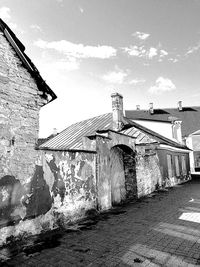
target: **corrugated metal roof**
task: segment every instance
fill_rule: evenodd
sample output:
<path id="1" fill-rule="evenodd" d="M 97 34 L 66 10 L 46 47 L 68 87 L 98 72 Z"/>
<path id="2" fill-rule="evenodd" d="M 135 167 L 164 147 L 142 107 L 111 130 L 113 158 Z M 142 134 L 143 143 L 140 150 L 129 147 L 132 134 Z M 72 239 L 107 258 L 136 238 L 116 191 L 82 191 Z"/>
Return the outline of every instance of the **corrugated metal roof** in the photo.
<path id="1" fill-rule="evenodd" d="M 90 136 L 95 135 L 97 131 L 108 131 L 112 129 L 112 113 L 108 113 L 102 115 L 85 120 L 74 124 L 68 127 L 56 136 L 39 146 L 39 148 L 44 149 L 46 148 L 54 150 L 54 149 L 67 150 L 75 149 L 79 150 L 83 149 L 83 145 L 82 141 L 84 136 Z M 125 129 L 119 132 L 121 133 L 135 138 L 136 138 L 136 144 L 156 143 L 157 142 L 165 144 L 179 148 L 187 149 L 187 147 L 169 139 L 157 133 L 126 118 L 124 118 L 125 125 Z"/>
<path id="2" fill-rule="evenodd" d="M 82 121 L 74 124 L 68 127 L 56 136 L 41 145 L 40 148 L 59 149 L 82 149 L 82 138 L 85 136 L 90 136 L 95 134 L 97 130 L 105 130 L 112 129 L 112 113 L 108 113 L 102 115 L 85 120 Z"/>
<path id="3" fill-rule="evenodd" d="M 125 116 L 130 119 L 137 120 L 143 120 L 156 121 L 169 122 L 173 116 L 173 118 L 181 119 L 182 123 L 182 134 L 183 136 L 187 136 L 192 133 L 200 129 L 200 106 L 195 106 L 193 107 L 183 107 L 181 111 L 180 111 L 176 108 L 155 109 L 154 108 L 154 113 L 152 114 L 147 110 L 126 110 L 125 112 Z"/>

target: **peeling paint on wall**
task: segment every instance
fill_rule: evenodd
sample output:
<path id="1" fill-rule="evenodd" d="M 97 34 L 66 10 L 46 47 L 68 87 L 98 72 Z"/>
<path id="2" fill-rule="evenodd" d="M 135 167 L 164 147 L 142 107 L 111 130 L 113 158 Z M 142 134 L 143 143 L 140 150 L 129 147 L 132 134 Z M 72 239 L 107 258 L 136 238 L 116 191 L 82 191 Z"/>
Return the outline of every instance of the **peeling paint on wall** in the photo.
<path id="1" fill-rule="evenodd" d="M 0 179 L 0 235 L 1 233 L 0 243 L 5 242 L 8 237 L 12 235 L 16 236 L 27 233 L 32 234 L 37 234 L 46 229 L 51 229 L 54 227 L 58 227 L 58 223 L 64 225 L 70 221 L 73 221 L 85 216 L 85 212 L 90 209 L 96 208 L 97 204 L 96 179 L 96 158 L 95 154 L 79 152 L 43 152 L 39 152 L 38 158 L 36 162 L 34 174 L 32 178 L 27 184 L 23 185 L 13 176 L 5 176 Z"/>
<path id="2" fill-rule="evenodd" d="M 155 153 L 150 154 L 150 155 L 145 153 L 145 147 L 143 147 L 139 146 L 138 148 L 137 146 L 136 165 L 136 171 L 137 183 L 138 197 L 144 196 L 149 194 L 153 192 L 157 187 L 162 185 L 162 177 L 160 167 L 159 159 L 157 154 Z"/>

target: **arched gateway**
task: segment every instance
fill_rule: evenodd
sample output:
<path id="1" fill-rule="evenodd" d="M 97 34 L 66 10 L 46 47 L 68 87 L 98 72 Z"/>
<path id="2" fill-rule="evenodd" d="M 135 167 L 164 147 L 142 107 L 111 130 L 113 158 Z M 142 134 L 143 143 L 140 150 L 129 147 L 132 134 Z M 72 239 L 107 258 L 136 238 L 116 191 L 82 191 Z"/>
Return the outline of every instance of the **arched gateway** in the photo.
<path id="1" fill-rule="evenodd" d="M 117 145 L 113 147 L 112 146 L 110 153 L 110 166 L 111 188 L 111 197 L 112 205 L 118 204 L 126 200 L 127 199 L 132 199 L 137 198 L 137 186 L 136 177 L 135 158 L 135 154 L 133 150 L 129 147 L 125 145 Z"/>

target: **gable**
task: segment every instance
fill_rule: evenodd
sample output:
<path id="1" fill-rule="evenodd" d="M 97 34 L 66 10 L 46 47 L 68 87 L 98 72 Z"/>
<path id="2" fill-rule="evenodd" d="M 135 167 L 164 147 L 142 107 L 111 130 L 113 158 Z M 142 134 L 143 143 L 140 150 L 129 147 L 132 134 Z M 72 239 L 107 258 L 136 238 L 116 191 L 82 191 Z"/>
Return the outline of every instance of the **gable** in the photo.
<path id="1" fill-rule="evenodd" d="M 27 55 L 25 53 L 25 47 L 11 30 L 1 18 L 0 20 L 0 33 L 1 31 L 8 42 L 14 50 L 16 54 L 21 61 L 23 65 L 31 75 L 33 79 L 34 79 L 36 83 L 38 88 L 41 92 L 40 96 L 46 100 L 46 104 L 52 101 L 58 97 L 55 94 L 46 83 L 41 76 L 38 70 Z"/>

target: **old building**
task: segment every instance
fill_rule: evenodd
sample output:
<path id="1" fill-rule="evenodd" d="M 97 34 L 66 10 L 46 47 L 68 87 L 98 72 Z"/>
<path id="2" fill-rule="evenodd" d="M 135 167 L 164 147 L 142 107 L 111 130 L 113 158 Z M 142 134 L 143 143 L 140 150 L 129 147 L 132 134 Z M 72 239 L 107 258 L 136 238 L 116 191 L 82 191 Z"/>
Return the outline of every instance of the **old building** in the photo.
<path id="1" fill-rule="evenodd" d="M 31 227 L 29 223 L 29 218 L 34 218 L 36 210 L 38 214 L 43 214 L 44 210 L 44 202 L 51 203 L 51 198 L 44 194 L 43 199 L 39 199 L 38 191 L 45 192 L 44 188 L 47 186 L 45 180 L 40 181 L 40 188 L 36 187 L 37 179 L 37 171 L 35 163 L 37 159 L 37 152 L 35 149 L 38 137 L 39 125 L 39 109 L 43 106 L 56 98 L 56 96 L 41 77 L 37 69 L 26 54 L 24 53 L 25 49 L 23 45 L 5 23 L 0 18 L 0 243 L 5 241 L 7 237 L 14 235 L 21 231 L 20 229 Z M 14 227 L 17 223 L 19 227 Z"/>
<path id="2" fill-rule="evenodd" d="M 180 143 L 186 144 L 192 150 L 190 153 L 190 160 L 191 172 L 194 173 L 199 170 L 200 164 L 200 149 L 199 145 L 200 141 L 200 106 L 188 107 L 184 107 L 181 100 L 179 101 L 177 107 L 178 108 L 165 108 L 155 109 L 152 102 L 150 105 L 149 110 L 142 110 L 138 104 L 135 110 L 126 110 L 125 113 L 126 117 L 132 120 L 169 138 L 173 140 L 176 140 Z"/>
<path id="3" fill-rule="evenodd" d="M 97 205 L 100 210 L 107 209 L 120 202 L 140 197 L 148 194 L 161 187 L 174 185 L 190 179 L 189 158 L 189 149 L 184 145 L 167 138 L 147 128 L 124 117 L 123 110 L 123 98 L 120 94 L 116 93 L 112 95 L 112 112 L 74 124 L 68 127 L 59 134 L 41 145 L 39 149 L 45 151 L 42 153 L 51 155 L 51 160 L 57 163 L 57 169 L 61 174 L 64 181 L 66 178 L 66 172 L 63 168 L 63 164 L 57 155 L 57 151 L 64 151 L 82 151 L 95 153 L 95 175 L 93 185 L 95 184 L 96 190 Z M 83 178 L 79 177 L 80 181 Z"/>
<path id="4" fill-rule="evenodd" d="M 55 99 L 55 95 L 42 78 L 37 69 L 25 53 L 25 48 L 5 23 L 0 19 L 0 169 L 0 245 L 13 238 L 36 234 L 56 227 L 68 225 L 68 223 L 84 217 L 90 209 L 106 210 L 119 203 L 149 194 L 160 187 L 169 186 L 186 181 L 190 178 L 189 172 L 188 155 L 189 151 L 186 146 L 168 138 L 137 123 L 125 117 L 123 111 L 123 98 L 119 93 L 112 94 L 112 112 L 74 124 L 45 142 L 38 147 L 39 111 L 42 106 Z"/>

